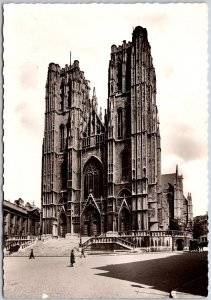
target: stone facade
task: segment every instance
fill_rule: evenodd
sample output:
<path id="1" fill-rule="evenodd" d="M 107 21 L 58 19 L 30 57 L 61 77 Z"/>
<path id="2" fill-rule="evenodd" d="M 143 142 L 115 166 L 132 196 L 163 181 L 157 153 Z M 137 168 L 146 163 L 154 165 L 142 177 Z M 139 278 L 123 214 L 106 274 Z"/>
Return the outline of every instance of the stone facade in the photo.
<path id="1" fill-rule="evenodd" d="M 198 230 L 198 232 L 194 232 L 194 235 L 197 234 L 195 235 L 199 234 L 200 236 L 196 238 L 200 239 L 198 240 L 202 242 L 207 242 L 208 240 L 209 224 L 208 221 L 208 213 L 204 214 L 206 215 L 202 215 L 194 217 L 194 226 L 199 227 Z"/>
<path id="2" fill-rule="evenodd" d="M 163 198 L 166 199 L 169 215 L 169 229 L 179 229 L 175 227 L 178 227 L 182 230 L 187 229 L 191 229 L 192 224 L 193 220 L 193 213 L 192 198 L 191 193 L 188 193 L 187 197 L 184 196 L 183 187 L 183 176 L 179 174 L 178 170 L 178 166 L 176 166 L 176 173 L 166 174 L 162 175 L 162 182 Z"/>
<path id="3" fill-rule="evenodd" d="M 167 216 L 168 212 L 166 199 L 162 197 L 161 174 L 161 151 L 158 112 L 156 104 L 156 77 L 151 54 L 151 48 L 147 38 L 147 30 L 139 26 L 134 29 L 131 42 L 124 41 L 121 46 L 112 45 L 111 50 L 111 57 L 109 62 L 108 81 L 108 94 L 107 107 L 103 121 L 101 110 L 99 114 L 95 88 L 91 99 L 89 81 L 85 79 L 84 74 L 80 69 L 78 60 L 73 62 L 61 69 L 59 65 L 53 63 L 49 64 L 46 88 L 45 128 L 43 143 L 42 168 L 42 233 L 64 236 L 68 234 L 97 235 L 109 231 L 116 231 L 123 232 L 131 230 L 164 230 L 168 228 Z"/>
<path id="4" fill-rule="evenodd" d="M 3 230 L 4 238 L 21 237 L 31 235 L 40 235 L 40 209 L 35 206 L 35 205 L 28 202 L 24 205 L 24 201 L 20 198 L 12 203 L 6 200 L 3 201 Z"/>

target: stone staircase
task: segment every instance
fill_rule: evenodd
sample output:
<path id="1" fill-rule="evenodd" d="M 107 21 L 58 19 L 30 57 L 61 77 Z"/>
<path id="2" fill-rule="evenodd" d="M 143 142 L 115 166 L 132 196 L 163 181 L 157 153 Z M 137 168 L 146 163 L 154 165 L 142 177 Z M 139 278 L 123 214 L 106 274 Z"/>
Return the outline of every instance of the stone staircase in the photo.
<path id="1" fill-rule="evenodd" d="M 78 237 L 72 237 L 67 239 L 63 238 L 53 239 L 52 238 L 44 240 L 36 240 L 35 243 L 34 243 L 27 247 L 9 255 L 7 254 L 4 256 L 29 256 L 31 248 L 33 250 L 35 257 L 38 256 L 70 256 L 70 253 L 73 248 L 75 251 L 75 255 L 79 254 L 78 249 L 79 251 L 79 243 L 80 241 Z M 87 238 L 82 238 L 82 242 L 86 242 Z"/>
<path id="2" fill-rule="evenodd" d="M 86 251 L 94 252 L 97 251 L 105 251 L 112 252 L 117 250 L 125 251 L 129 251 L 133 252 L 136 247 L 137 246 L 133 243 L 119 237 L 114 237 L 110 236 L 110 237 L 99 236 L 97 237 L 92 237 L 83 243 L 83 246 Z"/>

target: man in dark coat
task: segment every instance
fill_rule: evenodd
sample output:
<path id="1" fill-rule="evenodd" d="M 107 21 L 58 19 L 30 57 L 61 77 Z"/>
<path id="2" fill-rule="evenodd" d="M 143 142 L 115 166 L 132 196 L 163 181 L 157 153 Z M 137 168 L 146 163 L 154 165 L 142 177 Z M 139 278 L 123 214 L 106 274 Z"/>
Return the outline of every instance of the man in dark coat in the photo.
<path id="1" fill-rule="evenodd" d="M 33 250 L 32 248 L 30 254 L 29 259 L 33 258 L 34 259 L 35 259 L 33 251 Z"/>
<path id="2" fill-rule="evenodd" d="M 75 258 L 74 251 L 72 248 L 70 258 L 71 267 L 73 267 L 74 262 L 75 264 Z"/>

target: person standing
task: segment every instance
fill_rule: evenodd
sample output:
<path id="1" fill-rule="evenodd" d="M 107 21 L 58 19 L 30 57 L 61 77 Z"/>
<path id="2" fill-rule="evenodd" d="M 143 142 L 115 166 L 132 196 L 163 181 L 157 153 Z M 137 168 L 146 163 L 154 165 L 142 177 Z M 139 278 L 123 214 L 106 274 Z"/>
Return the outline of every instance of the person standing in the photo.
<path id="1" fill-rule="evenodd" d="M 72 248 L 70 258 L 71 267 L 73 267 L 74 262 L 75 264 L 75 258 L 74 251 Z"/>
<path id="2" fill-rule="evenodd" d="M 33 254 L 33 250 L 32 248 L 30 254 L 29 259 L 33 258 L 34 259 L 35 259 L 34 252 Z"/>
<path id="3" fill-rule="evenodd" d="M 85 255 L 84 248 L 82 248 L 81 251 L 81 258 L 84 257 L 85 259 Z"/>

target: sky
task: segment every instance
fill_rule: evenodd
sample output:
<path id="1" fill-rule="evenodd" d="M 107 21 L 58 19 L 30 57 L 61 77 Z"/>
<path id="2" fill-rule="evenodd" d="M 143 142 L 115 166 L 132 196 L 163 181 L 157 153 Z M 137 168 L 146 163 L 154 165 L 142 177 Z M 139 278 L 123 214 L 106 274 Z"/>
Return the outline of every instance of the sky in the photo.
<path id="1" fill-rule="evenodd" d="M 57 63 L 62 67 L 70 63 L 70 50 L 72 62 L 79 59 L 81 70 L 85 72 L 85 76 L 91 83 L 91 88 L 95 87 L 99 106 L 106 110 L 107 96 L 107 86 L 108 66 L 112 44 L 121 45 L 123 40 L 131 41 L 133 28 L 137 26 L 141 26 L 147 29 L 157 80 L 157 102 L 160 124 L 162 155 L 162 174 L 175 173 L 177 163 L 179 167 L 179 173 L 183 175 L 184 196 L 190 191 L 192 195 L 194 216 L 204 214 L 208 209 L 208 172 L 207 168 L 208 154 L 208 83 L 207 79 L 208 57 L 207 53 L 208 27 L 208 9 L 206 4 L 142 4 L 137 4 L 8 4 L 4 5 L 3 45 L 4 49 L 3 57 L 4 61 L 4 110 L 3 114 L 4 128 L 4 199 L 12 201 L 20 197 L 26 202 L 33 202 L 40 207 L 41 191 L 41 171 L 42 141 L 44 133 L 45 89 L 48 66 L 51 62 Z"/>

